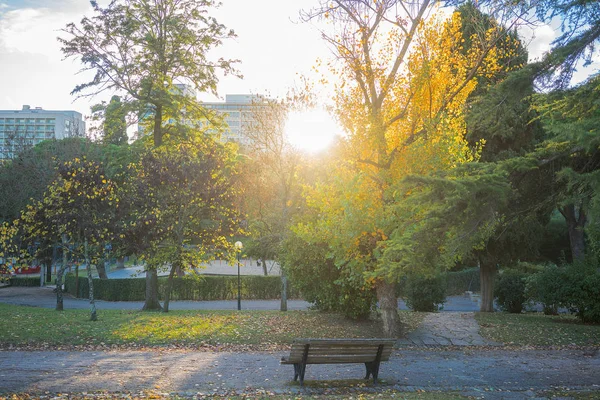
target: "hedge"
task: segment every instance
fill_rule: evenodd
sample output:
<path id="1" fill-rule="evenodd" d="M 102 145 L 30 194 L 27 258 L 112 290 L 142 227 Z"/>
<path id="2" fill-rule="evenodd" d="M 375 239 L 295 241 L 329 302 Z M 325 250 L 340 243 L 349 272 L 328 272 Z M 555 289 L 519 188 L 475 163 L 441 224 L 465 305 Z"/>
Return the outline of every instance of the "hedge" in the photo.
<path id="1" fill-rule="evenodd" d="M 453 272 L 447 272 L 446 277 L 447 287 L 446 291 L 447 295 L 462 295 L 465 291 L 480 292 L 480 285 L 479 268 L 475 267 Z"/>
<path id="2" fill-rule="evenodd" d="M 199 278 L 193 277 L 173 278 L 173 286 L 171 294 L 171 300 L 228 300 L 237 299 L 237 276 L 204 276 Z M 118 301 L 143 301 L 145 298 L 146 278 L 114 279 L 96 279 L 94 281 L 94 297 L 99 300 Z M 241 295 L 243 299 L 279 299 L 281 294 L 281 278 L 277 276 L 241 276 Z M 88 282 L 87 277 L 79 277 L 78 293 L 75 292 L 75 277 L 70 273 L 65 280 L 66 291 L 75 297 L 88 298 Z M 159 299 L 164 300 L 168 279 L 161 276 L 159 280 Z M 292 288 L 288 280 L 288 298 L 300 298 L 299 294 Z"/>
<path id="3" fill-rule="evenodd" d="M 36 277 L 11 277 L 10 280 L 10 285 L 12 286 L 29 287 L 39 287 L 40 285 L 40 277 L 38 276 Z"/>

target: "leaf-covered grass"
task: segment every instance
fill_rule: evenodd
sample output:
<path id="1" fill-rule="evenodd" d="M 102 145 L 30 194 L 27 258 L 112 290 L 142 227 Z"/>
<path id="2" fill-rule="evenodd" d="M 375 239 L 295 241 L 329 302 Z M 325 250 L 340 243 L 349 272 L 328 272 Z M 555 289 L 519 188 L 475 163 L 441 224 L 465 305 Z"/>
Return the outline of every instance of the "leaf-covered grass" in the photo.
<path id="1" fill-rule="evenodd" d="M 477 313 L 476 318 L 480 326 L 480 334 L 490 340 L 510 345 L 551 346 L 600 346 L 600 325 L 584 324 L 578 321 L 576 317 L 570 315 L 548 316 L 539 313 L 533 314 L 485 313 Z"/>
<path id="2" fill-rule="evenodd" d="M 173 345 L 194 347 L 208 345 L 258 345 L 275 346 L 289 344 L 295 338 L 317 337 L 330 338 L 381 337 L 380 323 L 376 321 L 351 321 L 339 315 L 312 311 L 289 311 L 284 313 L 277 311 L 173 311 L 166 313 L 123 310 L 101 310 L 98 315 L 99 321 L 89 321 L 89 312 L 85 310 L 66 310 L 62 312 L 47 309 L 0 304 L 0 345 L 5 346 L 61 346 L 112 345 L 158 346 Z M 416 328 L 422 317 L 418 314 L 408 312 L 399 314 L 410 329 Z"/>
<path id="3" fill-rule="evenodd" d="M 416 392 L 401 392 L 394 390 L 380 390 L 375 393 L 371 392 L 350 391 L 342 394 L 337 393 L 333 394 L 312 395 L 292 394 L 294 395 L 277 394 L 266 391 L 258 392 L 254 394 L 236 395 L 230 395 L 224 396 L 220 395 L 184 396 L 150 392 L 134 393 L 119 393 L 118 396 L 111 393 L 105 393 L 81 394 L 73 393 L 68 395 L 69 400 L 105 400 L 118 398 L 120 399 L 125 398 L 133 400 L 151 399 L 160 400 L 181 400 L 193 398 L 197 398 L 219 400 L 242 400 L 249 399 L 260 400 L 264 399 L 289 400 L 315 400 L 319 399 L 338 400 L 354 399 L 359 400 L 368 400 L 372 399 L 383 400 L 389 399 L 406 400 L 459 400 L 473 398 L 450 392 L 428 392 L 424 391 Z M 30 400 L 38 398 L 37 395 L 32 395 L 25 393 L 18 393 L 11 396 L 12 400 Z M 48 398 L 54 398 L 49 395 Z"/>

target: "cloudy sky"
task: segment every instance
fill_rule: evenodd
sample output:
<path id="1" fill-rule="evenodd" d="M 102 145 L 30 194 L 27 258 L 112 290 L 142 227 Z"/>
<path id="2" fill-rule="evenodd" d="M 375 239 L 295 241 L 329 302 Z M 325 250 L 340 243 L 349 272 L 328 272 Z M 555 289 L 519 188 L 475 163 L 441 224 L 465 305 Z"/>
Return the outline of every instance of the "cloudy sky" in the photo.
<path id="1" fill-rule="evenodd" d="M 84 14 L 91 15 L 91 8 L 87 0 L 0 0 L 0 109 L 20 109 L 24 104 L 51 109 L 73 109 L 89 115 L 90 104 L 100 101 L 76 100 L 69 94 L 76 84 L 85 81 L 85 76 L 78 74 L 79 64 L 74 60 L 63 60 L 56 37 L 61 35 L 60 29 L 70 22 L 79 21 Z M 242 60 L 239 68 L 244 76 L 243 80 L 231 77 L 222 78 L 218 91 L 222 99 L 226 94 L 243 93 L 269 93 L 274 96 L 284 96 L 287 89 L 298 84 L 296 74 L 310 74 L 310 69 L 317 58 L 327 58 L 328 51 L 315 28 L 310 25 L 298 22 L 298 11 L 302 8 L 308 8 L 315 0 L 284 1 L 280 0 L 223 0 L 223 6 L 215 12 L 218 20 L 236 31 L 238 38 L 228 43 L 218 51 L 219 55 Z M 325 142 L 339 129 L 323 111 L 316 111 L 311 113 L 293 117 L 290 126 L 292 135 L 315 135 L 314 141 L 320 138 Z M 548 25 L 537 28 L 529 48 L 531 58 L 538 57 L 549 48 L 550 43 L 558 33 Z M 209 95 L 200 95 L 200 100 L 211 101 L 216 99 Z"/>

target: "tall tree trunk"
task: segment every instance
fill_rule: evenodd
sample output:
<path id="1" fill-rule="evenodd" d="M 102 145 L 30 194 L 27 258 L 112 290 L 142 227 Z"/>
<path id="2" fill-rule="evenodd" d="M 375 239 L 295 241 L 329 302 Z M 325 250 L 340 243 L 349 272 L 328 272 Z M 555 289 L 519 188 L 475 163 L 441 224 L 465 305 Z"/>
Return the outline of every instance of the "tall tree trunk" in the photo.
<path id="1" fill-rule="evenodd" d="M 184 277 L 185 275 L 185 273 L 181 267 L 181 266 L 178 265 L 175 272 L 176 272 L 177 276 L 180 277 Z"/>
<path id="2" fill-rule="evenodd" d="M 494 287 L 496 272 L 496 267 L 493 263 L 489 263 L 483 262 L 479 259 L 480 273 L 481 295 L 481 299 L 480 312 L 494 312 Z"/>
<path id="3" fill-rule="evenodd" d="M 122 257 L 118 257 L 117 260 L 116 268 L 119 269 L 124 269 L 125 267 L 125 262 L 124 257 L 120 256 Z"/>
<path id="4" fill-rule="evenodd" d="M 580 206 L 577 210 L 574 204 L 570 204 L 561 208 L 560 211 L 564 218 L 567 224 L 572 256 L 573 261 L 583 260 L 585 256 L 585 234 L 584 230 L 587 219 L 587 215 Z"/>
<path id="5" fill-rule="evenodd" d="M 67 248 L 68 240 L 66 235 L 62 234 L 62 257 L 63 258 L 62 263 L 57 275 L 56 280 L 56 289 L 57 301 L 55 311 L 63 311 L 64 307 L 63 301 L 62 282 L 63 275 L 65 270 L 67 266 L 67 257 L 68 259 Z"/>
<path id="6" fill-rule="evenodd" d="M 280 311 L 287 311 L 287 307 L 288 287 L 288 282 L 287 277 L 284 270 L 282 268 L 281 273 L 282 289 L 281 298 Z"/>
<path id="7" fill-rule="evenodd" d="M 158 279 L 157 268 L 148 265 L 146 273 L 146 284 L 145 303 L 142 309 L 143 311 L 147 311 L 162 310 L 158 297 Z"/>
<path id="8" fill-rule="evenodd" d="M 384 337 L 393 338 L 401 336 L 401 328 L 398 313 L 398 300 L 396 294 L 396 285 L 382 280 L 380 280 L 376 287 L 377 296 L 383 324 L 383 333 Z"/>
<path id="9" fill-rule="evenodd" d="M 181 270 L 179 266 L 172 265 L 171 268 L 168 279 L 166 291 L 165 295 L 165 299 L 164 303 L 163 312 L 168 312 L 169 310 L 170 297 L 173 284 L 173 278 L 177 269 Z"/>
<path id="10" fill-rule="evenodd" d="M 153 131 L 153 135 L 154 147 L 158 147 L 162 145 L 162 109 L 162 105 L 156 105 L 155 108 L 154 124 Z"/>
<path id="11" fill-rule="evenodd" d="M 97 264 L 96 267 L 98 274 L 100 279 L 108 279 L 107 273 L 106 270 L 106 260 L 104 259 L 100 259 Z"/>
<path id="12" fill-rule="evenodd" d="M 94 295 L 93 281 L 91 267 L 91 261 L 89 257 L 88 243 L 86 238 L 84 242 L 85 250 L 84 248 L 85 254 L 86 269 L 88 276 L 89 295 L 90 307 L 90 321 L 97 321 L 97 313 L 95 304 Z"/>
<path id="13" fill-rule="evenodd" d="M 76 264 L 75 267 L 75 279 L 76 277 L 75 284 L 75 291 L 76 295 L 74 295 L 78 298 L 82 297 L 79 292 L 79 264 Z"/>
<path id="14" fill-rule="evenodd" d="M 262 257 L 261 259 L 263 271 L 264 276 L 268 276 L 268 270 L 267 266 L 266 257 Z"/>

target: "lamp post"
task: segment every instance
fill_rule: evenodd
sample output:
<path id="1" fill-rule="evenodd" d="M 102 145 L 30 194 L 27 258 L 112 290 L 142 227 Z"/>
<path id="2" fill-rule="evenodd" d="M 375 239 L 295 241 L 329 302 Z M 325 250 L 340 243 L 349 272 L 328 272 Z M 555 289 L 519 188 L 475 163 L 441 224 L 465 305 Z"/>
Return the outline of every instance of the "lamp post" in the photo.
<path id="1" fill-rule="evenodd" d="M 241 311 L 241 287 L 240 274 L 241 254 L 243 247 L 243 245 L 241 241 L 237 241 L 236 243 L 235 241 L 235 247 L 237 251 L 237 261 L 238 267 L 237 271 L 238 279 L 238 296 L 237 309 Z"/>

